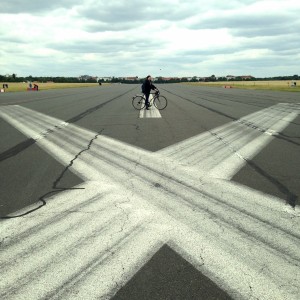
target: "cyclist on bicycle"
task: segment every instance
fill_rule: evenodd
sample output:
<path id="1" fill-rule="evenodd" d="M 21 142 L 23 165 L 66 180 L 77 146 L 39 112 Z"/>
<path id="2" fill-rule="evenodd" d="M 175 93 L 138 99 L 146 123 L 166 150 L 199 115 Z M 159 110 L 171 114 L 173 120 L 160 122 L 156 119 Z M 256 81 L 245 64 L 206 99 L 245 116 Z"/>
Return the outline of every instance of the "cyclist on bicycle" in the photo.
<path id="1" fill-rule="evenodd" d="M 143 91 L 142 91 L 145 95 L 145 102 L 146 108 L 148 111 L 150 106 L 149 99 L 149 98 L 151 90 L 155 90 L 158 91 L 158 90 L 152 83 L 152 79 L 151 75 L 148 75 L 143 85 Z"/>

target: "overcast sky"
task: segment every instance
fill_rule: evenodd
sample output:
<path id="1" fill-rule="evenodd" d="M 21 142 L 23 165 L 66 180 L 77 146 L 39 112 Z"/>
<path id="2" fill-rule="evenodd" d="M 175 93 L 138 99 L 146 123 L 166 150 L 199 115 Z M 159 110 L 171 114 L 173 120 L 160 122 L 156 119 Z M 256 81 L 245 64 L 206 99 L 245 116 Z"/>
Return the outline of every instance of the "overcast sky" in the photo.
<path id="1" fill-rule="evenodd" d="M 85 74 L 99 76 L 135 76 L 144 77 L 149 74 L 153 76 L 202 76 L 251 75 L 258 77 L 300 74 L 300 0 L 221 0 L 94 0 L 51 0 L 47 1 L 37 0 L 26 1 L 22 0 L 10 0 L 0 6 L 0 75 L 15 73 L 19 76 L 77 76 Z"/>

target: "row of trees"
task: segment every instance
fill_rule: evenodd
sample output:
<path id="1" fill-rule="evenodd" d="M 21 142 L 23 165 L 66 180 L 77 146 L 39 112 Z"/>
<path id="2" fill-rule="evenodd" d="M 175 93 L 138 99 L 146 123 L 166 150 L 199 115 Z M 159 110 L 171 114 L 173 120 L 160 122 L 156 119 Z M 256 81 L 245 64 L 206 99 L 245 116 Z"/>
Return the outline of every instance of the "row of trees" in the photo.
<path id="1" fill-rule="evenodd" d="M 145 79 L 146 78 L 141 78 L 129 79 L 118 77 L 112 77 L 110 81 L 106 81 L 104 82 L 118 83 L 122 83 L 135 84 L 142 83 Z M 155 79 L 156 84 L 157 83 L 173 83 L 186 82 L 189 80 L 186 78 L 176 78 L 164 79 L 163 77 L 159 77 Z M 98 80 L 101 82 L 103 82 L 103 80 Z"/>
<path id="2" fill-rule="evenodd" d="M 158 83 L 170 83 L 191 82 L 212 82 L 237 81 L 258 81 L 269 80 L 267 81 L 274 80 L 300 80 L 300 76 L 296 75 L 290 76 L 280 76 L 274 77 L 260 78 L 250 77 L 252 78 L 247 78 L 239 76 L 229 79 L 226 77 L 216 77 L 215 75 L 211 75 L 213 76 L 200 78 L 196 76 L 195 76 L 191 78 L 184 77 L 180 78 L 175 78 L 177 77 L 171 78 L 166 79 L 162 77 L 160 77 L 156 78 L 155 82 Z M 139 79 L 137 78 L 133 80 L 126 80 L 126 78 L 117 78 L 113 77 L 110 82 L 115 83 L 140 83 L 144 81 L 144 79 Z"/>
<path id="3" fill-rule="evenodd" d="M 217 77 L 214 75 L 209 76 L 211 77 L 206 77 L 199 79 L 195 76 L 189 81 L 195 82 L 202 81 L 208 82 L 227 81 L 262 81 L 281 80 L 300 80 L 300 76 L 296 75 L 290 76 L 282 76 L 272 77 L 256 78 L 254 77 L 246 78 L 243 76 L 239 76 L 232 78 L 228 79 L 227 77 Z"/>
<path id="4" fill-rule="evenodd" d="M 156 80 L 156 83 L 170 83 L 189 82 L 187 81 L 194 82 L 205 81 L 205 82 L 228 81 L 245 81 L 280 80 L 300 80 L 300 76 L 296 75 L 290 76 L 279 76 L 275 77 L 255 78 L 256 77 L 249 78 L 237 77 L 230 79 L 223 77 L 216 77 L 214 74 L 209 77 L 200 78 L 196 76 L 188 79 L 187 77 L 177 78 L 170 78 L 166 79 L 162 77 L 158 77 Z M 104 82 L 103 78 L 98 80 L 92 77 L 88 78 L 74 77 L 34 77 L 36 76 L 19 77 L 15 74 L 9 75 L 11 76 L 0 75 L 0 82 L 31 82 L 35 81 L 40 82 L 45 82 L 68 83 L 79 83 L 86 82 L 91 83 Z M 142 83 L 144 79 L 137 78 L 129 80 L 125 78 L 117 77 L 112 77 L 111 79 L 105 82 L 118 83 L 131 83 L 135 84 Z"/>
<path id="5" fill-rule="evenodd" d="M 84 82 L 93 83 L 97 83 L 97 80 L 92 78 L 86 79 L 84 79 L 76 77 L 42 77 L 40 76 L 36 77 L 36 76 L 18 77 L 14 74 L 10 75 L 12 76 L 8 76 L 0 75 L 0 82 L 35 82 L 33 81 L 42 82 L 47 82 L 66 83 L 80 83 Z"/>

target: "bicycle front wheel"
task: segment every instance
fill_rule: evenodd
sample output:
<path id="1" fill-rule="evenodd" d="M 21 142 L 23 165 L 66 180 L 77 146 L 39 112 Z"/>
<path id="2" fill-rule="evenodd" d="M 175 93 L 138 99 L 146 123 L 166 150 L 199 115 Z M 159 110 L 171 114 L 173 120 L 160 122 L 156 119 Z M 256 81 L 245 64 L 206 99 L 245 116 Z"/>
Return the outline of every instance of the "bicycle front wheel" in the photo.
<path id="1" fill-rule="evenodd" d="M 133 96 L 132 104 L 135 109 L 140 110 L 144 108 L 145 106 L 145 99 L 141 96 L 135 96 L 134 98 Z"/>
<path id="2" fill-rule="evenodd" d="M 160 95 L 156 97 L 154 101 L 154 104 L 157 109 L 162 110 L 167 106 L 167 99 L 163 96 Z"/>

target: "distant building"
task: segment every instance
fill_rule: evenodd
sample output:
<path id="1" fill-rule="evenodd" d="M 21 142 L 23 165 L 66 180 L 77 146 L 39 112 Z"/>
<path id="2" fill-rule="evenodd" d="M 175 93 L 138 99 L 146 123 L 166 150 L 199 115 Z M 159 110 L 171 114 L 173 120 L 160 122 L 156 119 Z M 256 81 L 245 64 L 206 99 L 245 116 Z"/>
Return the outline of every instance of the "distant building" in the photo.
<path id="1" fill-rule="evenodd" d="M 124 79 L 128 81 L 133 81 L 138 80 L 138 76 L 133 76 L 135 77 L 125 77 Z"/>
<path id="2" fill-rule="evenodd" d="M 96 76 L 85 75 L 81 75 L 79 78 L 79 80 L 83 81 L 87 81 L 92 80 L 98 81 L 98 77 Z"/>
<path id="3" fill-rule="evenodd" d="M 243 80 L 244 80 L 251 79 L 249 80 L 254 79 L 254 77 L 250 75 L 244 75 L 239 77 Z"/>
<path id="4" fill-rule="evenodd" d="M 236 78 L 236 76 L 232 75 L 227 75 L 226 78 L 227 80 L 231 80 Z"/>
<path id="5" fill-rule="evenodd" d="M 109 81 L 111 81 L 112 77 L 98 77 L 98 80 Z"/>
<path id="6" fill-rule="evenodd" d="M 179 79 L 176 77 L 162 77 L 161 79 L 165 81 L 169 81 Z"/>
<path id="7" fill-rule="evenodd" d="M 228 80 L 233 80 L 238 78 L 239 79 L 246 80 L 250 80 L 256 78 L 250 75 L 245 75 L 237 76 L 231 75 L 227 75 L 226 78 Z"/>

